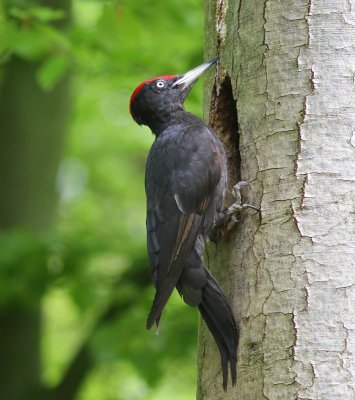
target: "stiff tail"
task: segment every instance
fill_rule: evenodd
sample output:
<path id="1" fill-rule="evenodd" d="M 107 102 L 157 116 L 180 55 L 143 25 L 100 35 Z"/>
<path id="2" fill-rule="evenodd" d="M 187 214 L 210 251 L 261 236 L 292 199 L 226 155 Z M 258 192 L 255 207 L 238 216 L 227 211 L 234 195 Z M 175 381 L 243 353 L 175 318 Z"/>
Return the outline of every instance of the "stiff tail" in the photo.
<path id="1" fill-rule="evenodd" d="M 202 301 L 198 307 L 201 314 L 214 338 L 220 352 L 223 376 L 223 387 L 226 392 L 228 379 L 228 362 L 230 366 L 232 385 L 235 386 L 236 382 L 236 373 L 237 349 L 239 338 L 239 333 L 229 304 L 218 284 L 209 272 L 206 269 L 207 275 L 207 281 L 202 290 Z"/>

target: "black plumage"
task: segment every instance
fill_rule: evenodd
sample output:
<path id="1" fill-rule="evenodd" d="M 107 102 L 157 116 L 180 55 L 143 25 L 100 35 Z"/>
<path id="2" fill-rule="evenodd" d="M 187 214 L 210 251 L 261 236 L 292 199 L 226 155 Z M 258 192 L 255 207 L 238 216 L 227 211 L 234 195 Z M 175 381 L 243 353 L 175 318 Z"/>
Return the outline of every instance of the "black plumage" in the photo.
<path id="1" fill-rule="evenodd" d="M 147 201 L 147 245 L 156 293 L 147 321 L 147 328 L 159 323 L 162 311 L 175 287 L 188 305 L 197 306 L 215 340 L 221 355 L 224 390 L 227 386 L 229 362 L 231 371 L 232 385 L 236 384 L 236 354 L 238 343 L 238 331 L 231 309 L 225 296 L 215 279 L 204 265 L 203 255 L 205 242 L 217 216 L 222 210 L 227 178 L 226 156 L 222 144 L 210 127 L 201 120 L 184 109 L 183 104 L 193 84 L 201 74 L 218 60 L 214 59 L 181 76 L 163 76 L 151 79 L 138 86 L 131 96 L 130 112 L 137 123 L 148 125 L 156 136 L 147 160 L 145 182 Z"/>

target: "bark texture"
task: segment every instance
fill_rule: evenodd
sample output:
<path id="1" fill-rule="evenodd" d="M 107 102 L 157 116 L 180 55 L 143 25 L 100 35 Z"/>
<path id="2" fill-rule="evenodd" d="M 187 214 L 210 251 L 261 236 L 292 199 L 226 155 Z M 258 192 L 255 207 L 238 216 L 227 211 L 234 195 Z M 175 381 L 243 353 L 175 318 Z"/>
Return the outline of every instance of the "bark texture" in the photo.
<path id="1" fill-rule="evenodd" d="M 201 325 L 200 338 L 198 399 L 279 400 L 300 399 L 355 399 L 355 67 L 355 3 L 350 1 L 256 0 L 206 0 L 206 56 L 222 55 L 216 81 L 207 80 L 205 111 L 215 131 L 222 137 L 228 152 L 232 179 L 248 180 L 251 185 L 243 192 L 245 201 L 261 207 L 262 218 L 244 214 L 233 235 L 228 235 L 216 247 L 210 246 L 207 255 L 212 270 L 230 297 L 241 332 L 239 352 L 237 387 L 223 393 L 217 352 L 205 327 Z"/>

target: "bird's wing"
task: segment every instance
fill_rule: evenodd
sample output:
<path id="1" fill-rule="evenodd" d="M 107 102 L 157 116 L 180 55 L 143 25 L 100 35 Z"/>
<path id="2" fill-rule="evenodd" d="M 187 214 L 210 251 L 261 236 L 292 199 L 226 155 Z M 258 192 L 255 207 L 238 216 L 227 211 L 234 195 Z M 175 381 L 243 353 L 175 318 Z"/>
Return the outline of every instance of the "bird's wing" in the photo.
<path id="1" fill-rule="evenodd" d="M 221 157 L 213 136 L 206 127 L 198 127 L 201 131 L 193 132 L 182 132 L 178 138 L 167 135 L 157 139 L 151 150 L 147 164 L 146 184 L 147 200 L 147 235 L 148 251 L 153 271 L 153 277 L 156 288 L 156 292 L 151 311 L 147 323 L 147 328 L 151 327 L 154 322 L 158 322 L 163 309 L 179 279 L 187 259 L 192 250 L 205 218 L 207 210 L 213 209 L 215 190 L 221 176 Z"/>

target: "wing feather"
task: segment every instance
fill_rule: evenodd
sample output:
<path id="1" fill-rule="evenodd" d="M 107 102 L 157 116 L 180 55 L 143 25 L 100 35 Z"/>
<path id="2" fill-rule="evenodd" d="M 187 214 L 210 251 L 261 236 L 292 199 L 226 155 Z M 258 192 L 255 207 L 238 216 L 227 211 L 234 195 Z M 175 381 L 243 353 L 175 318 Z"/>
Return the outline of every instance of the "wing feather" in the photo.
<path id="1" fill-rule="evenodd" d="M 207 210 L 214 209 L 214 191 L 221 177 L 221 159 L 213 135 L 207 127 L 201 124 L 192 133 L 190 127 L 181 127 L 180 135 L 164 134 L 158 137 L 152 147 L 147 162 L 146 182 L 147 204 L 147 235 L 148 251 L 151 263 L 156 292 L 147 323 L 147 329 L 160 320 L 161 313 L 179 279 L 188 257 L 194 248 L 197 236 L 201 233 Z"/>

